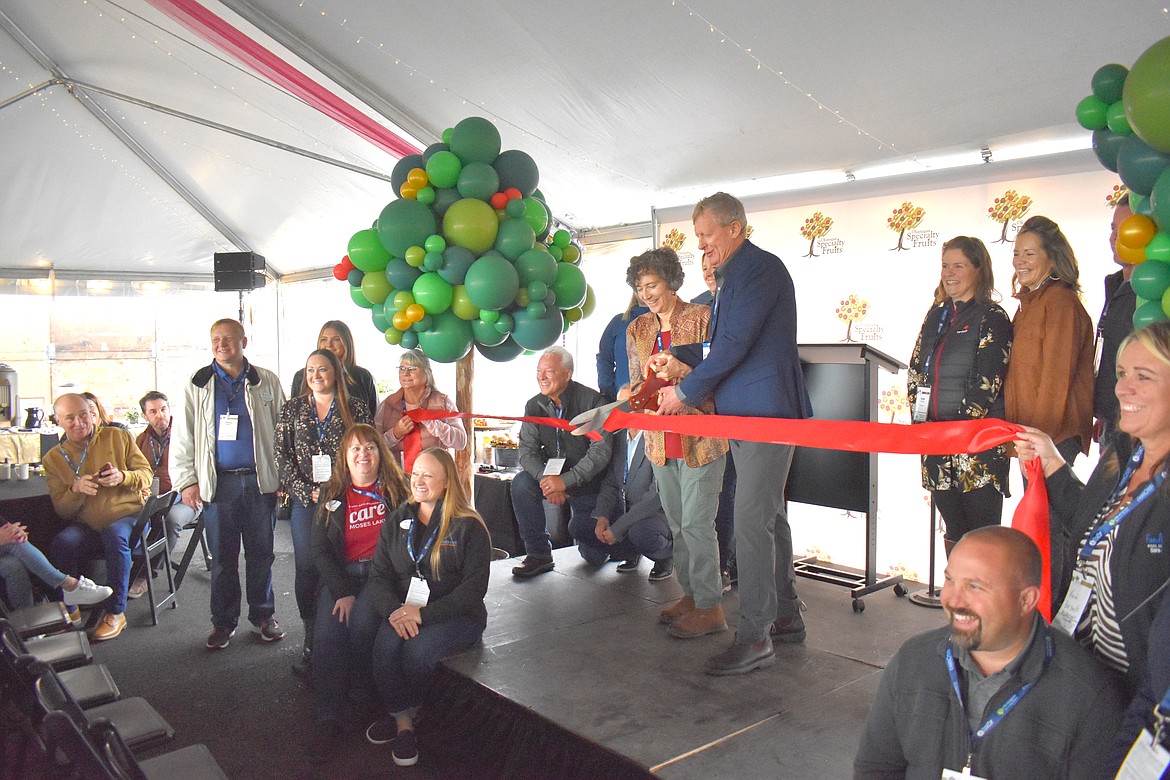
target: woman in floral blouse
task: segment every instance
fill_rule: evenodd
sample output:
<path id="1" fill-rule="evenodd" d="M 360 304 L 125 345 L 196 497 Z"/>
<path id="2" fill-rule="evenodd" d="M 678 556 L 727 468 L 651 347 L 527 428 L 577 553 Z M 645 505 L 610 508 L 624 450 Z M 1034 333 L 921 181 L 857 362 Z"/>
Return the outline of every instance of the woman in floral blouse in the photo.
<path id="1" fill-rule="evenodd" d="M 908 395 L 914 422 L 963 420 L 1005 416 L 1003 389 L 1012 343 L 1012 326 L 1006 313 L 997 303 L 990 255 L 979 238 L 959 236 L 943 244 L 940 282 L 913 351 L 908 374 Z M 1000 523 L 1003 498 L 1008 489 L 1008 459 L 1004 445 L 974 454 L 922 456 L 922 482 L 945 521 L 944 543 L 948 554 L 963 534 L 975 528 Z"/>
<path id="2" fill-rule="evenodd" d="M 371 412 L 363 400 L 349 397 L 342 366 L 336 355 L 326 349 L 318 349 L 308 356 L 305 368 L 306 393 L 284 403 L 275 434 L 275 453 L 282 486 L 291 495 L 292 509 L 290 521 L 294 547 L 295 569 L 295 594 L 299 612 L 305 626 L 304 652 L 298 672 L 307 672 L 311 654 L 317 573 L 311 552 L 311 524 L 316 513 L 321 483 L 329 480 L 342 437 L 353 424 L 372 422 Z"/>

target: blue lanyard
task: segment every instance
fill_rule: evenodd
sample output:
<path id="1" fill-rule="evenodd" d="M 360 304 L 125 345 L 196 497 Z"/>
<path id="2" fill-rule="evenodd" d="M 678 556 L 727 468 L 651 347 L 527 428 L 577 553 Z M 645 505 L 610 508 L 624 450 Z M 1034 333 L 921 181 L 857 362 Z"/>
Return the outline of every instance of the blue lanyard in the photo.
<path id="1" fill-rule="evenodd" d="M 1100 526 L 1088 537 L 1077 558 L 1082 562 L 1090 559 L 1093 551 L 1100 542 L 1111 532 L 1142 502 L 1158 489 L 1166 477 L 1166 470 L 1153 477 L 1133 500 Z M 1144 459 L 1144 445 L 1139 445 L 1130 458 L 1126 469 L 1105 506 L 1115 506 L 1128 488 L 1129 481 Z"/>
<path id="2" fill-rule="evenodd" d="M 717 288 L 712 300 L 711 307 L 712 312 L 709 319 L 708 328 L 707 341 L 712 342 L 714 336 L 718 314 L 720 285 L 717 284 Z"/>
<path id="3" fill-rule="evenodd" d="M 413 549 L 412 540 L 416 519 L 412 516 L 411 521 L 406 538 L 406 546 L 408 554 L 415 565 L 415 573 L 421 580 L 422 576 L 420 566 L 421 562 L 425 557 L 431 548 L 437 536 L 440 523 L 435 523 L 432 531 L 420 552 L 416 555 Z"/>
<path id="4" fill-rule="evenodd" d="M 150 443 L 154 465 L 154 470 L 157 471 L 162 462 L 163 456 L 170 441 L 170 434 L 160 441 L 151 430 L 148 437 Z"/>
<path id="5" fill-rule="evenodd" d="M 661 329 L 657 334 L 656 341 L 656 352 L 661 353 L 664 349 L 664 347 Z"/>
<path id="6" fill-rule="evenodd" d="M 376 480 L 373 486 L 374 490 L 368 490 L 351 484 L 350 487 L 353 491 L 364 497 L 376 500 L 385 504 L 385 499 L 378 490 L 380 482 Z"/>
<path id="7" fill-rule="evenodd" d="M 326 436 L 336 408 L 336 396 L 332 400 L 326 416 L 323 421 L 316 419 L 316 405 L 315 401 L 310 395 L 310 401 L 317 428 L 317 439 L 319 444 L 323 443 Z"/>
<path id="8" fill-rule="evenodd" d="M 978 730 L 971 734 L 972 752 L 976 741 L 983 738 L 1003 720 L 1035 685 L 1034 681 L 1025 684 L 1008 698 L 1002 705 L 997 708 Z M 951 640 L 948 639 L 945 658 L 951 683 L 966 721 L 966 707 L 964 702 Z M 1047 626 L 1043 626 L 1045 645 L 1045 655 L 1041 675 L 1053 659 L 1055 651 L 1051 631 Z"/>
<path id="9" fill-rule="evenodd" d="M 944 308 L 936 331 L 935 340 L 931 347 L 931 349 L 924 359 L 923 368 L 923 375 L 928 383 L 930 380 L 930 366 L 941 345 L 940 337 L 949 324 L 950 316 L 954 304 L 950 302 L 944 302 Z"/>
<path id="10" fill-rule="evenodd" d="M 88 449 L 92 440 L 88 437 L 79 462 L 76 466 L 65 450 L 64 442 L 61 443 L 60 448 L 63 456 L 74 474 L 76 478 L 80 478 L 80 474 L 81 468 L 84 464 L 88 453 Z"/>
<path id="11" fill-rule="evenodd" d="M 216 377 L 218 382 L 222 385 L 227 402 L 227 412 L 231 414 L 231 406 L 239 395 L 246 378 L 246 372 L 243 368 L 238 379 L 225 379 L 216 371 Z"/>

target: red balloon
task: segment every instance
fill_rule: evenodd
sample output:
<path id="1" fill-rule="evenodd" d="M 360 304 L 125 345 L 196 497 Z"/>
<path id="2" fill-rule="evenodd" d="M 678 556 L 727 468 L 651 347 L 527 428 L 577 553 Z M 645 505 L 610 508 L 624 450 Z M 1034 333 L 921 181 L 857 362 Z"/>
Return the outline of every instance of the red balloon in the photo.
<path id="1" fill-rule="evenodd" d="M 340 281 L 347 281 L 348 272 L 344 267 L 344 263 L 338 263 L 332 270 L 333 276 Z"/>
<path id="2" fill-rule="evenodd" d="M 348 255 L 342 257 L 341 265 L 346 271 L 346 273 L 355 269 L 355 267 Z"/>
<path id="3" fill-rule="evenodd" d="M 497 209 L 501 209 L 505 208 L 509 198 L 504 192 L 498 192 L 491 196 L 490 202 L 493 208 Z"/>
<path id="4" fill-rule="evenodd" d="M 503 191 L 509 200 L 523 197 L 521 191 L 517 188 L 513 187 L 509 187 Z"/>

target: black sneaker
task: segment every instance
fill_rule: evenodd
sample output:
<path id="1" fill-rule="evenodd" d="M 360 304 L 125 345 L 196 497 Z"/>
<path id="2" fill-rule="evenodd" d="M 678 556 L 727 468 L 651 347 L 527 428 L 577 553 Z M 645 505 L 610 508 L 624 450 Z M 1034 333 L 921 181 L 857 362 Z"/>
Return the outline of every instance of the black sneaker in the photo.
<path id="1" fill-rule="evenodd" d="M 416 764 L 419 757 L 416 738 L 413 730 L 408 729 L 401 732 L 394 738 L 392 756 L 395 764 L 399 766 L 410 766 Z"/>
<path id="2" fill-rule="evenodd" d="M 648 578 L 651 583 L 668 579 L 673 573 L 673 558 L 669 558 L 659 561 L 655 561 Z"/>
<path id="3" fill-rule="evenodd" d="M 616 571 L 623 573 L 632 572 L 638 569 L 642 555 L 636 555 L 631 558 L 625 560 L 619 563 L 616 568 Z"/>
<path id="4" fill-rule="evenodd" d="M 224 628 L 216 626 L 206 640 L 206 647 L 215 650 L 226 648 L 230 642 L 230 638 L 235 634 L 235 628 Z"/>
<path id="5" fill-rule="evenodd" d="M 369 726 L 366 731 L 366 738 L 371 744 L 380 745 L 389 743 L 395 740 L 397 732 L 397 722 L 395 717 L 391 716 L 386 716 L 376 721 Z"/>
<path id="6" fill-rule="evenodd" d="M 286 633 L 275 618 L 270 618 L 262 622 L 259 631 L 261 639 L 266 642 L 272 642 L 282 639 Z"/>
<path id="7" fill-rule="evenodd" d="M 512 572 L 513 576 L 517 578 L 524 579 L 530 578 L 554 570 L 554 562 L 551 556 L 547 557 L 542 557 L 527 555 L 520 565 L 513 567 Z"/>

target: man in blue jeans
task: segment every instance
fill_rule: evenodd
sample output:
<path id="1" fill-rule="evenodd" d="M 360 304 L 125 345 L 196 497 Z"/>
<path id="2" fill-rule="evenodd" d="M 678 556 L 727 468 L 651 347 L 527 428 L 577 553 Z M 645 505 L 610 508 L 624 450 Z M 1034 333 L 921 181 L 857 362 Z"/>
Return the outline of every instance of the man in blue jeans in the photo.
<path id="1" fill-rule="evenodd" d="M 225 649 L 234 633 L 240 614 L 239 552 L 242 543 L 245 560 L 245 592 L 249 607 L 248 618 L 266 643 L 281 639 L 286 634 L 275 618 L 271 569 L 274 558 L 274 509 L 278 478 L 274 454 L 275 428 L 285 396 L 275 373 L 249 364 L 242 352 L 248 343 L 241 323 L 223 318 L 211 327 L 213 362 L 195 372 L 186 386 L 184 424 L 174 428 L 170 457 L 170 472 L 174 488 L 181 491 L 182 502 L 193 509 L 203 508 L 209 544 L 213 550 L 211 605 L 213 629 L 205 644 L 210 649 Z"/>
<path id="2" fill-rule="evenodd" d="M 574 436 L 568 431 L 545 425 L 521 423 L 519 457 L 522 470 L 512 481 L 511 488 L 514 509 L 526 552 L 525 560 L 511 571 L 516 578 L 529 578 L 553 570 L 551 541 L 546 525 L 544 502 L 561 507 L 567 502 L 571 509 L 571 524 L 590 522 L 604 473 L 610 461 L 612 448 L 611 435 L 605 432 L 599 440 Z M 572 381 L 573 356 L 562 347 L 554 346 L 546 350 L 538 361 L 537 380 L 540 392 L 526 403 L 524 416 L 557 418 L 569 420 L 585 411 L 604 405 L 606 401 L 597 391 Z"/>

